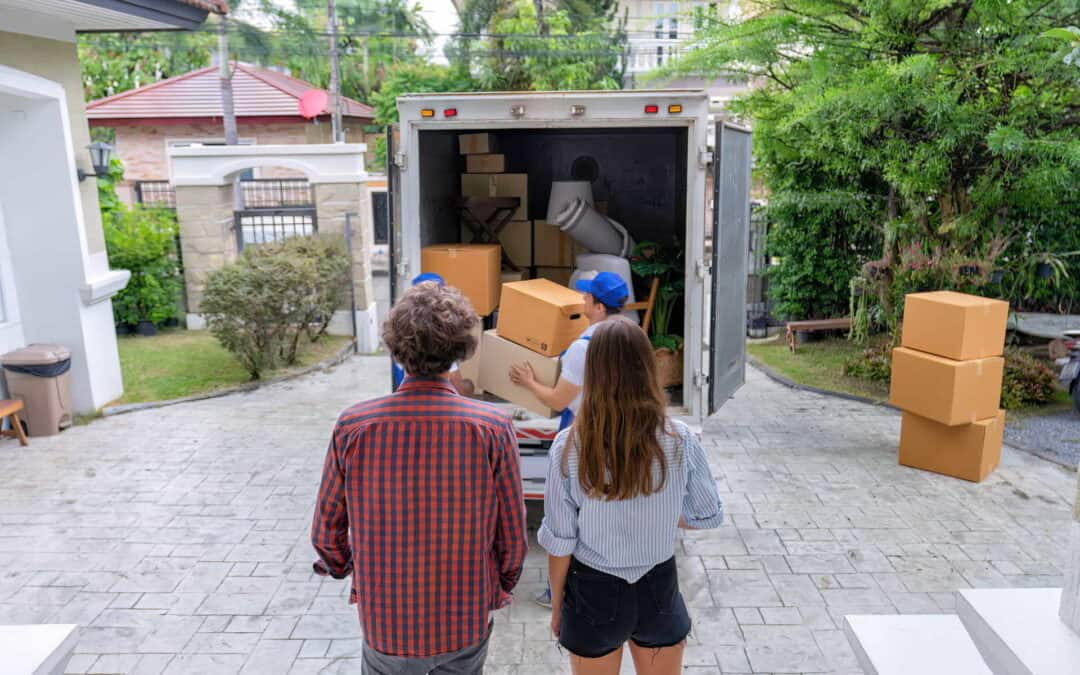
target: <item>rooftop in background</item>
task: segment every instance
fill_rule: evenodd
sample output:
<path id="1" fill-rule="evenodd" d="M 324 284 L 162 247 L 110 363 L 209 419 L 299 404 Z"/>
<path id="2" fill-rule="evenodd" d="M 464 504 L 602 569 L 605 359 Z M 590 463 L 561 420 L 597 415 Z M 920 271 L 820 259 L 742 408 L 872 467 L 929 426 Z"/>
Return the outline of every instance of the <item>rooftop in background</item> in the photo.
<path id="1" fill-rule="evenodd" d="M 87 103 L 87 115 L 91 126 L 110 126 L 191 122 L 200 119 L 220 119 L 223 115 L 217 66 L 211 66 Z M 243 121 L 272 120 L 300 120 L 299 101 L 304 93 L 316 87 L 310 83 L 273 70 L 243 63 L 237 64 L 233 82 L 234 102 L 237 119 Z M 342 98 L 342 112 L 344 117 L 372 119 L 375 111 L 369 106 L 348 98 Z M 329 104 L 321 117 L 329 117 Z"/>
<path id="2" fill-rule="evenodd" d="M 109 32 L 126 31 L 194 29 L 202 24 L 210 12 L 221 14 L 228 11 L 226 0 L 0 0 L 0 25 L 4 31 L 70 41 L 75 33 L 104 31 Z"/>

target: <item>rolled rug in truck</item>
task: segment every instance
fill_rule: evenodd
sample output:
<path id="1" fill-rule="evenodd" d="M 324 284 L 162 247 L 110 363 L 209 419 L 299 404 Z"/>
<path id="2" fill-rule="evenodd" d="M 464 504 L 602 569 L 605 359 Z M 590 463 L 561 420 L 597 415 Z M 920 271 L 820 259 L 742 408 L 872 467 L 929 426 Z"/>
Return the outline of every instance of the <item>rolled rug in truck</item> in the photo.
<path id="1" fill-rule="evenodd" d="M 590 205 L 580 198 L 575 198 L 558 213 L 554 222 L 568 235 L 591 252 L 624 257 L 628 256 L 633 249 L 634 243 L 628 232 L 622 225 L 598 212 Z"/>

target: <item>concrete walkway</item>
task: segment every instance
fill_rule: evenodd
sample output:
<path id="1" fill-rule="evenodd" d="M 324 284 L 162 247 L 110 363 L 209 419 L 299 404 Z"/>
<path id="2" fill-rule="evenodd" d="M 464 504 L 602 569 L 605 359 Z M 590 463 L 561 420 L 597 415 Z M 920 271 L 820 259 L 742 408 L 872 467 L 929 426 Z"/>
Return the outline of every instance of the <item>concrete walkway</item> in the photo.
<path id="1" fill-rule="evenodd" d="M 0 446 L 0 623 L 81 623 L 82 634 L 69 673 L 358 673 L 361 641 L 356 613 L 346 603 L 346 583 L 312 577 L 308 528 L 328 433 L 338 412 L 350 402 L 384 392 L 388 379 L 386 358 L 355 358 L 335 370 L 236 396 L 105 419 L 20 448 L 12 441 Z M 896 466 L 895 449 L 899 418 L 887 410 L 785 389 L 750 370 L 748 384 L 706 428 L 705 440 L 730 519 L 720 531 L 687 534 L 678 551 L 682 587 L 696 624 L 685 662 L 692 673 L 852 673 L 858 670 L 839 626 L 844 613 L 951 612 L 956 589 L 977 586 L 1059 586 L 1074 477 L 1059 467 L 1022 453 L 1007 452 L 1002 466 L 986 483 L 975 485 Z M 544 556 L 534 549 L 515 604 L 498 614 L 487 672 L 534 675 L 568 672 L 566 657 L 549 639 L 547 613 L 526 599 L 543 584 Z"/>

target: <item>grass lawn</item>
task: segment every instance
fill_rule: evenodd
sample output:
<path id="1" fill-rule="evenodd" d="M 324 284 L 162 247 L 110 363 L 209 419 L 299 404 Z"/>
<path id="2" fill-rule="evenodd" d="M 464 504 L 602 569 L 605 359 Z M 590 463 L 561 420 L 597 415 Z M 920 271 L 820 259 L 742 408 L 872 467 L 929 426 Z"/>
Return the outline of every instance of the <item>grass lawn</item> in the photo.
<path id="1" fill-rule="evenodd" d="M 115 405 L 174 399 L 209 392 L 250 382 L 249 375 L 232 355 L 221 347 L 208 331 L 191 331 L 176 329 L 163 331 L 154 337 L 130 336 L 118 337 L 119 353 L 125 390 L 124 396 L 110 404 Z M 324 335 L 318 342 L 302 347 L 297 368 L 314 364 L 335 354 L 350 338 Z M 265 374 L 264 378 L 268 379 L 287 373 L 287 368 Z"/>
<path id="2" fill-rule="evenodd" d="M 799 344 L 795 353 L 790 352 L 782 334 L 772 341 L 748 343 L 748 353 L 776 372 L 797 383 L 831 391 L 847 393 L 884 402 L 888 397 L 888 384 L 843 376 L 843 364 L 846 358 L 861 351 L 864 347 L 842 338 L 835 338 Z"/>

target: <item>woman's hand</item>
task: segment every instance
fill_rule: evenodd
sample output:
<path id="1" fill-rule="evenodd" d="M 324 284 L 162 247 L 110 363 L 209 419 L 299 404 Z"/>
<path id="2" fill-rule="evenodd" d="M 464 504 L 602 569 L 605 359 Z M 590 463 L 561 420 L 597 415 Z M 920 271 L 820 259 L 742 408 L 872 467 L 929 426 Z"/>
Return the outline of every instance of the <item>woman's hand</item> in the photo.
<path id="1" fill-rule="evenodd" d="M 552 603 L 551 620 L 550 624 L 553 635 L 556 639 L 560 636 L 561 620 L 561 607 L 556 603 Z"/>
<path id="2" fill-rule="evenodd" d="M 535 383 L 535 374 L 528 362 L 524 362 L 520 364 L 511 366 L 509 372 L 509 377 L 512 383 L 529 388 Z"/>

